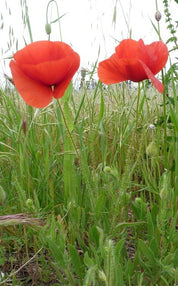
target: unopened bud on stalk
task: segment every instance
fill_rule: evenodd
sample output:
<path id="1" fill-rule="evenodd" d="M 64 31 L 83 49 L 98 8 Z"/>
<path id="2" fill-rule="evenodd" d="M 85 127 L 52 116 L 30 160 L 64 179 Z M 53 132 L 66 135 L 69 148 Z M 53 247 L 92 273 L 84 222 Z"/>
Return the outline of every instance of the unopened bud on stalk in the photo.
<path id="1" fill-rule="evenodd" d="M 33 200 L 31 199 L 27 199 L 25 203 L 28 209 L 31 210 L 35 209 L 33 202 Z"/>
<path id="2" fill-rule="evenodd" d="M 111 169 L 109 166 L 105 166 L 104 168 L 104 172 L 107 173 L 111 173 L 112 170 Z"/>
<path id="3" fill-rule="evenodd" d="M 137 198 L 136 196 L 135 201 L 137 204 L 142 204 L 143 202 L 142 198 L 138 197 Z"/>
<path id="4" fill-rule="evenodd" d="M 47 34 L 50 35 L 51 33 L 51 24 L 47 23 L 46 22 L 45 29 Z"/>
<path id="5" fill-rule="evenodd" d="M 158 11 L 157 10 L 155 14 L 155 18 L 157 21 L 161 21 L 160 20 L 162 16 L 160 12 Z"/>

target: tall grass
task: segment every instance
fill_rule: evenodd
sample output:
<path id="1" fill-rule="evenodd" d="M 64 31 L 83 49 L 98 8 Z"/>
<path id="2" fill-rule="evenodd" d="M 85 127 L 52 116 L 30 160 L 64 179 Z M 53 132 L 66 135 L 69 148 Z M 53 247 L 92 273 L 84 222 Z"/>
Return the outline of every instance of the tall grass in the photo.
<path id="1" fill-rule="evenodd" d="M 109 286 L 154 285 L 175 285 L 178 279 L 176 241 L 178 174 L 178 119 L 177 84 L 176 65 L 163 74 L 166 91 L 163 99 L 146 81 L 140 84 L 138 88 L 130 88 L 125 84 L 105 87 L 98 82 L 95 90 L 88 90 L 85 86 L 80 91 L 76 91 L 71 84 L 60 102 L 54 101 L 46 108 L 38 110 L 24 104 L 14 88 L 1 89 L 0 104 L 0 204 L 1 211 L 0 224 L 0 285 L 105 285 Z"/>

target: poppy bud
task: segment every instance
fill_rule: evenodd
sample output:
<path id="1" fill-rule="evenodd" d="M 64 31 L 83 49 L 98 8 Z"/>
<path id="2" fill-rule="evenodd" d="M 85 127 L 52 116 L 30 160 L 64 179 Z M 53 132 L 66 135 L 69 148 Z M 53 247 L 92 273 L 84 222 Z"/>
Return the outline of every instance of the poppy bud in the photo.
<path id="1" fill-rule="evenodd" d="M 160 21 L 161 17 L 162 17 L 160 12 L 158 11 L 156 11 L 155 15 L 155 19 L 158 21 Z"/>
<path id="2" fill-rule="evenodd" d="M 105 166 L 103 171 L 106 173 L 111 173 L 111 168 L 109 166 Z"/>
<path id="3" fill-rule="evenodd" d="M 137 198 L 136 196 L 135 201 L 137 204 L 142 204 L 143 202 L 142 198 L 138 197 Z"/>
<path id="4" fill-rule="evenodd" d="M 30 210 L 34 210 L 35 208 L 33 202 L 33 200 L 31 199 L 27 199 L 25 203 L 27 208 Z"/>
<path id="5" fill-rule="evenodd" d="M 47 34 L 50 35 L 51 33 L 51 24 L 47 23 L 46 22 L 45 29 Z"/>

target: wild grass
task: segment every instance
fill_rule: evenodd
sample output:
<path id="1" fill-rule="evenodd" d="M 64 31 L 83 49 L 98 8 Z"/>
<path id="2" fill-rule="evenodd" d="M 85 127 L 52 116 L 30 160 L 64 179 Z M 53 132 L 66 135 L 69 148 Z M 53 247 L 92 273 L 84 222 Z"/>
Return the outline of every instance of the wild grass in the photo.
<path id="1" fill-rule="evenodd" d="M 63 97 L 58 101 L 54 100 L 48 107 L 39 110 L 26 106 L 13 87 L 0 90 L 0 254 L 0 285 L 33 285 L 132 286 L 141 285 L 148 286 L 174 286 L 178 283 L 177 225 L 178 163 L 178 124 L 177 77 L 175 65 L 171 67 L 163 76 L 165 91 L 163 97 L 145 81 L 134 88 L 129 88 L 126 84 L 104 87 L 99 81 L 95 89 L 89 90 L 84 86 L 80 91 L 76 91 L 71 84 Z"/>
<path id="2" fill-rule="evenodd" d="M 137 90 L 129 89 L 124 85 L 105 89 L 99 84 L 94 91 L 82 90 L 78 92 L 70 87 L 61 101 L 61 105 L 69 130 L 66 129 L 58 103 L 54 101 L 48 108 L 36 110 L 24 104 L 14 90 L 1 93 L 1 143 L 0 147 L 1 173 L 1 215 L 10 215 L 0 220 L 1 228 L 1 268 L 13 285 L 23 285 L 19 273 L 13 275 L 16 267 L 22 265 L 41 248 L 40 253 L 23 269 L 28 275 L 24 283 L 28 284 L 28 279 L 37 285 L 87 285 L 174 285 L 176 280 L 176 191 L 177 145 L 173 120 L 175 106 L 172 107 L 173 116 L 169 118 L 168 147 L 165 160 L 164 155 L 163 111 L 161 95 L 151 88 L 147 89 L 146 85 L 142 84 L 140 92 L 141 98 L 138 110 L 137 130 L 135 127 Z M 168 162 L 168 167 L 164 168 L 164 161 Z M 31 274 L 34 264 L 36 271 Z M 73 138 L 72 143 L 68 130 Z M 14 216 L 21 213 L 21 217 Z"/>

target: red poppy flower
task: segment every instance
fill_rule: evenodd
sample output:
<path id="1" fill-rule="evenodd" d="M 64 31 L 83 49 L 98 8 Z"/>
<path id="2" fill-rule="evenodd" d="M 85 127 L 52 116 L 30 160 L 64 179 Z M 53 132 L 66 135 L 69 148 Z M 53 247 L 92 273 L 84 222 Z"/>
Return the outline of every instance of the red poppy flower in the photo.
<path id="1" fill-rule="evenodd" d="M 162 41 L 154 42 L 149 45 L 145 45 L 142 39 L 137 41 L 130 39 L 126 39 L 128 40 L 124 40 L 116 47 L 115 52 L 110 58 L 103 61 L 99 63 L 98 71 L 98 75 L 101 81 L 106 84 L 112 84 L 121 82 L 126 80 L 130 80 L 135 82 L 139 82 L 145 79 L 150 79 L 157 90 L 161 93 L 163 92 L 164 88 L 163 84 L 154 76 L 164 67 L 167 61 L 168 57 L 168 50 L 166 45 Z"/>
<path id="2" fill-rule="evenodd" d="M 14 54 L 14 60 L 11 60 L 10 65 L 11 70 L 15 86 L 25 102 L 33 107 L 41 108 L 46 106 L 52 101 L 52 97 L 57 98 L 62 97 L 70 82 L 75 73 L 79 67 L 80 62 L 80 58 L 78 54 L 72 50 L 70 46 L 62 42 L 39 41 L 30 44 L 21 50 Z"/>

